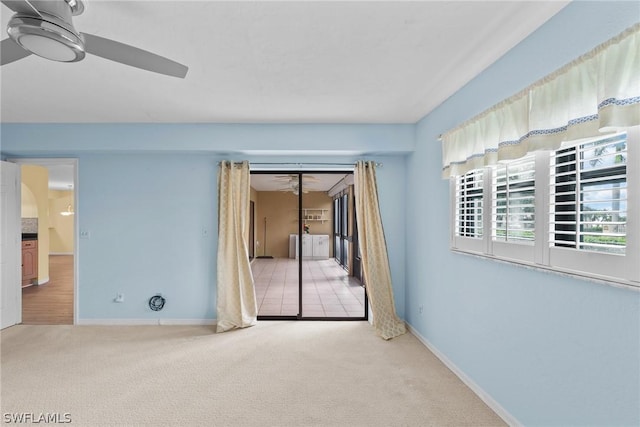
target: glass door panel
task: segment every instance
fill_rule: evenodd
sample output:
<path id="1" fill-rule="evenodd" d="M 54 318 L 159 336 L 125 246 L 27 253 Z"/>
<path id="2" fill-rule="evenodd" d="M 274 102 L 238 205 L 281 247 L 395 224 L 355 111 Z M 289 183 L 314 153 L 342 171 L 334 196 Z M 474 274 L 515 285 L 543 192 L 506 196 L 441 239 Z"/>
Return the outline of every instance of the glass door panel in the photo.
<path id="1" fill-rule="evenodd" d="M 302 318 L 343 319 L 365 318 L 364 299 L 364 288 L 360 285 L 360 281 L 350 276 L 348 271 L 349 237 L 348 223 L 350 213 L 347 204 L 349 193 L 335 199 L 329 195 L 327 189 L 344 179 L 345 174 L 319 174 L 312 173 L 303 175 L 302 209 L 304 214 L 303 219 L 309 233 L 302 237 L 308 239 L 311 249 L 302 260 Z M 325 182 L 334 183 L 329 186 L 318 184 Z"/>
<path id="2" fill-rule="evenodd" d="M 297 224 L 298 198 L 295 190 L 296 176 L 283 173 L 266 173 L 252 172 L 251 177 L 251 201 L 254 207 L 255 227 L 253 244 L 256 256 L 251 265 L 254 279 L 259 318 L 264 319 L 276 318 L 293 319 L 298 318 L 299 308 L 299 282 L 298 265 L 295 252 L 295 239 L 298 233 Z"/>

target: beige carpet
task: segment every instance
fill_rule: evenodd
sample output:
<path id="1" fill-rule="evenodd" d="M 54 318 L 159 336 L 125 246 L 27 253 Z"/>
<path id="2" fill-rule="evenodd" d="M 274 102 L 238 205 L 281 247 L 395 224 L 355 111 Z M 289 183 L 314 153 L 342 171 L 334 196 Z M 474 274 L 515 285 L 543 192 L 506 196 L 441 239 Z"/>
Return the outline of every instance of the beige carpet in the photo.
<path id="1" fill-rule="evenodd" d="M 84 426 L 469 426 L 505 425 L 488 407 L 410 333 L 390 341 L 379 339 L 367 322 L 260 322 L 256 327 L 215 335 L 211 326 L 15 326 L 1 332 L 1 409 L 4 423 L 8 413 L 69 414 L 73 425 Z"/>

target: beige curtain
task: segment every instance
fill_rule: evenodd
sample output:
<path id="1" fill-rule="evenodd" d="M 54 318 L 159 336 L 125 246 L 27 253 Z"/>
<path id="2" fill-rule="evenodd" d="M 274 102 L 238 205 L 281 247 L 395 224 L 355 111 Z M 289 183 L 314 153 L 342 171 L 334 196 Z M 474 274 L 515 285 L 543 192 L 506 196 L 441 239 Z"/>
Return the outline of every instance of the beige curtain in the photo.
<path id="1" fill-rule="evenodd" d="M 367 292 L 373 315 L 373 325 L 379 335 L 385 339 L 390 339 L 403 334 L 406 332 L 405 324 L 396 315 L 386 243 L 379 209 L 375 168 L 375 162 L 357 161 L 354 173 L 354 181 L 359 243 L 362 257 L 362 265 Z"/>
<path id="2" fill-rule="evenodd" d="M 219 167 L 218 176 L 218 244 L 217 267 L 217 332 L 222 332 L 237 328 L 243 328 L 256 324 L 257 318 L 257 308 L 254 284 L 248 254 L 250 183 L 249 163 L 245 161 L 240 164 L 222 160 Z"/>
<path id="3" fill-rule="evenodd" d="M 516 159 L 535 151 L 559 149 L 565 141 L 597 136 L 627 127 L 640 125 L 640 40 L 640 22 L 632 27 L 546 77 L 443 135 L 443 178 L 460 175 L 474 169 L 493 165 L 502 160 Z"/>

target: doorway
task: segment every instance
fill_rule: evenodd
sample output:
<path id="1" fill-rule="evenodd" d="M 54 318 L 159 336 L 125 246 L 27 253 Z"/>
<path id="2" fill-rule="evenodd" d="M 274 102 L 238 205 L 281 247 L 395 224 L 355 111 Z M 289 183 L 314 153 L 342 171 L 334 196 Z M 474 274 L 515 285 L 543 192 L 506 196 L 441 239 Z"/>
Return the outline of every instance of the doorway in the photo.
<path id="1" fill-rule="evenodd" d="M 13 159 L 21 167 L 22 183 L 20 232 L 22 239 L 23 254 L 29 250 L 34 250 L 36 261 L 35 275 L 27 277 L 23 274 L 21 288 L 22 300 L 21 307 L 23 324 L 75 324 L 77 317 L 77 211 L 77 159 Z M 23 263 L 30 258 L 23 256 Z M 23 267 L 23 273 L 28 270 Z"/>
<path id="2" fill-rule="evenodd" d="M 302 320 L 365 320 L 368 314 L 366 292 L 359 279 L 353 276 L 347 261 L 342 265 L 336 261 L 333 239 L 335 222 L 334 217 L 333 197 L 353 185 L 352 171 L 253 171 L 251 175 L 251 200 L 254 204 L 254 220 L 256 225 L 255 242 L 249 242 L 250 248 L 254 243 L 258 256 L 251 262 L 256 290 L 259 320 L 297 319 Z M 348 229 L 349 220 L 344 228 L 345 238 L 345 252 L 349 251 L 350 240 L 355 228 Z"/>

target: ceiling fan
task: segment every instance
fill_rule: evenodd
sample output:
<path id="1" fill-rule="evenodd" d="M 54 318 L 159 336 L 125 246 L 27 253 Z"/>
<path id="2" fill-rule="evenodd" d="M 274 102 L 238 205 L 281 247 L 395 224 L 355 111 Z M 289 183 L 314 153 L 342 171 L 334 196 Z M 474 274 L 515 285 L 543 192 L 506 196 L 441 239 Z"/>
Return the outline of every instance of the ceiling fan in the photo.
<path id="1" fill-rule="evenodd" d="M 299 180 L 297 174 L 292 174 L 290 175 L 281 175 L 273 177 L 277 181 L 281 181 L 285 186 L 278 191 L 292 192 L 295 195 L 299 195 L 300 189 Z M 309 193 L 308 185 L 311 183 L 319 182 L 318 179 L 310 175 L 304 175 L 302 180 L 303 186 L 302 190 L 303 194 Z"/>
<path id="2" fill-rule="evenodd" d="M 71 18 L 84 12 L 84 5 L 81 0 L 0 0 L 4 5 L 15 12 L 8 24 L 7 31 L 10 37 L 0 42 L 0 65 L 5 65 L 33 54 L 52 60 L 63 62 L 76 62 L 82 60 L 87 53 L 127 65 L 158 73 L 181 78 L 185 77 L 188 70 L 186 66 L 166 58 L 138 48 L 109 39 L 86 33 L 76 31 Z"/>
<path id="3" fill-rule="evenodd" d="M 289 175 L 277 175 L 273 178 L 280 181 L 293 181 L 297 182 L 298 180 L 298 174 L 291 174 Z M 312 182 L 319 182 L 319 180 L 315 177 L 311 175 L 306 174 L 302 176 L 303 180 L 303 183 Z"/>
<path id="4" fill-rule="evenodd" d="M 287 192 L 291 192 L 295 195 L 299 195 L 300 191 L 300 188 L 297 182 L 295 183 L 291 182 L 288 186 L 279 189 L 279 191 Z M 305 194 L 309 192 L 309 190 L 303 187 L 302 193 Z"/>

